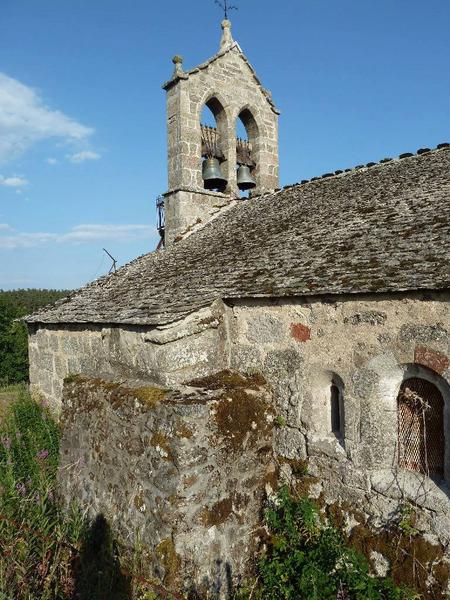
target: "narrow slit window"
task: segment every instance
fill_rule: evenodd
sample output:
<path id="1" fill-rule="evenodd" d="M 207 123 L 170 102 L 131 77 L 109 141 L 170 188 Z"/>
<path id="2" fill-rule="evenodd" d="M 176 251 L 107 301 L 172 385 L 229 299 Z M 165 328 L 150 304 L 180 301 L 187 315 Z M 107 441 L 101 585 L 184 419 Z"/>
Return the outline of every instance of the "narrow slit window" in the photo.
<path id="1" fill-rule="evenodd" d="M 340 391 L 337 385 L 332 384 L 330 388 L 330 403 L 331 425 L 331 430 L 337 437 L 341 437 L 342 433 L 342 426 L 341 403 L 341 396 Z"/>

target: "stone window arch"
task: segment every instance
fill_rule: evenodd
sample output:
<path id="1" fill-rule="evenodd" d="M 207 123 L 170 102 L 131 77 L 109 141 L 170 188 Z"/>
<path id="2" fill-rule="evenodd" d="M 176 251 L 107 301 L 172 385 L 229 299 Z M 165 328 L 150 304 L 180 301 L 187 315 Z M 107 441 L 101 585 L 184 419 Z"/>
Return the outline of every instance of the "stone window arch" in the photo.
<path id="1" fill-rule="evenodd" d="M 398 463 L 400 468 L 412 471 L 416 471 L 431 477 L 442 478 L 444 474 L 445 458 L 445 439 L 444 416 L 445 404 L 443 394 L 431 379 L 418 376 L 408 377 L 402 382 L 397 399 L 398 431 Z"/>
<path id="2" fill-rule="evenodd" d="M 315 434 L 325 438 L 337 439 L 342 446 L 344 446 L 345 436 L 345 417 L 344 394 L 344 384 L 341 378 L 335 373 L 331 371 L 319 371 L 314 374 L 313 393 L 312 420 L 311 425 Z"/>
<path id="3" fill-rule="evenodd" d="M 219 160 L 221 172 L 224 178 L 229 182 L 228 149 L 228 120 L 224 106 L 217 96 L 212 95 L 203 103 L 200 114 L 200 121 L 202 141 L 202 159 L 206 157 L 211 150 L 214 157 Z M 203 181 L 201 178 L 201 185 L 203 188 Z M 218 191 L 225 191 L 225 187 Z"/>

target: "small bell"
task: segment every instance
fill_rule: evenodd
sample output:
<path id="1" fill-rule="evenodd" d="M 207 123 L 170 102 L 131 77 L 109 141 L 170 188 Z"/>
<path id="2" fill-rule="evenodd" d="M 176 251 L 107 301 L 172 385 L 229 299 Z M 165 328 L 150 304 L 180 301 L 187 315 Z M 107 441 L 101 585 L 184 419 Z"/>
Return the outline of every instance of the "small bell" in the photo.
<path id="1" fill-rule="evenodd" d="M 251 174 L 250 169 L 248 165 L 240 165 L 238 169 L 237 176 L 237 184 L 239 189 L 243 191 L 255 188 L 256 186 L 256 182 L 253 178 Z"/>
<path id="2" fill-rule="evenodd" d="M 223 177 L 218 159 L 216 158 L 208 158 L 204 160 L 202 167 L 202 176 L 204 181 L 204 185 L 206 189 L 211 190 L 217 190 L 221 191 L 225 189 L 227 182 L 227 180 Z"/>

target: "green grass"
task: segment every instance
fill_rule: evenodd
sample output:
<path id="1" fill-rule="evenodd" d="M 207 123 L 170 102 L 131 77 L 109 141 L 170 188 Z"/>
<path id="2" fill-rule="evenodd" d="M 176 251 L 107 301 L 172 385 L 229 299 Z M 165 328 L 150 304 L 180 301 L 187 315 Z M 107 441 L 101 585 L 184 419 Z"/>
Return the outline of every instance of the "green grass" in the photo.
<path id="1" fill-rule="evenodd" d="M 84 531 L 85 526 L 80 512 L 73 507 L 66 513 L 62 510 L 55 497 L 55 487 L 59 450 L 59 434 L 57 426 L 45 407 L 31 400 L 25 387 L 10 387 L 2 389 L 3 413 L 0 430 L 0 594 L 23 600 L 63 600 L 70 598 L 73 588 L 73 578 L 71 574 L 71 564 Z"/>
<path id="2" fill-rule="evenodd" d="M 18 400 L 21 393 L 24 387 L 24 384 L 12 384 L 14 385 L 0 386 L 0 418 L 4 415 L 10 405 L 14 402 Z"/>

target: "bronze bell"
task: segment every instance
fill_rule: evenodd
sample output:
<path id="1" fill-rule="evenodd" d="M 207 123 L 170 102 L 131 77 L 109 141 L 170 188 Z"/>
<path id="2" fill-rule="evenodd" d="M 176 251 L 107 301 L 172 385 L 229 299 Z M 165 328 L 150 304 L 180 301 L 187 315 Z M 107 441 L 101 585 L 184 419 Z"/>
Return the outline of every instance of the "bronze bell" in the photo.
<path id="1" fill-rule="evenodd" d="M 250 169 L 248 165 L 240 165 L 238 169 L 237 176 L 237 184 L 239 189 L 243 191 L 251 189 L 256 187 L 256 182 L 253 178 L 251 174 Z"/>
<path id="2" fill-rule="evenodd" d="M 202 167 L 202 176 L 204 181 L 204 185 L 206 189 L 211 190 L 217 190 L 221 191 L 226 188 L 227 180 L 223 177 L 218 159 L 216 158 L 208 158 L 204 160 Z"/>

